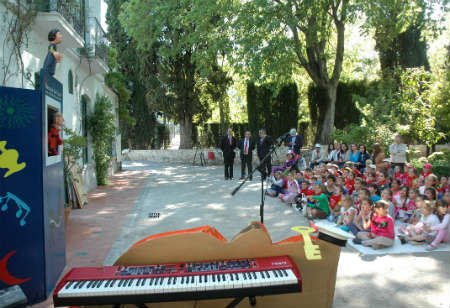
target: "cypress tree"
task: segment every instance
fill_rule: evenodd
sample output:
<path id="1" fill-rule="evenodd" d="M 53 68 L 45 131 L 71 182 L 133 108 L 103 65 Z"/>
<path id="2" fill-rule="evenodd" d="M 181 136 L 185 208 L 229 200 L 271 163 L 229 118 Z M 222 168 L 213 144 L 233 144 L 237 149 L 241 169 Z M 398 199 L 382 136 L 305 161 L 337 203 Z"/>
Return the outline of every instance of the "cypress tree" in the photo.
<path id="1" fill-rule="evenodd" d="M 122 75 L 114 79 L 122 79 L 122 86 L 127 88 L 130 93 L 130 100 L 127 108 L 130 119 L 120 121 L 122 136 L 122 147 L 145 149 L 149 148 L 152 144 L 155 134 L 155 129 L 156 121 L 154 113 L 149 107 L 146 101 L 147 85 L 142 82 L 139 77 L 143 71 L 151 71 L 154 64 L 138 52 L 136 43 L 132 38 L 127 35 L 118 18 L 121 11 L 121 6 L 127 0 L 107 0 L 108 7 L 106 15 L 106 21 L 108 25 L 108 37 L 111 42 L 111 47 L 115 50 L 116 60 L 116 69 L 109 74 Z"/>

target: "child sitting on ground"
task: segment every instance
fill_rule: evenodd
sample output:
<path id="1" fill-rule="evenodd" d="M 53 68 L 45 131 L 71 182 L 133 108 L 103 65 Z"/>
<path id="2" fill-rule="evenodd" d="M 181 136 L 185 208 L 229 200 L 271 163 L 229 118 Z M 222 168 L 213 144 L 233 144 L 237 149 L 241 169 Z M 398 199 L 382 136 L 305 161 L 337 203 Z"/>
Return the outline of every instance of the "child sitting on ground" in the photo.
<path id="1" fill-rule="evenodd" d="M 370 220 L 371 215 L 373 210 L 373 201 L 370 199 L 366 198 L 361 201 L 361 209 L 359 213 L 354 220 L 354 221 L 349 224 L 349 229 L 355 236 L 360 232 L 370 232 L 370 227 L 365 228 L 363 222 L 366 221 Z"/>
<path id="2" fill-rule="evenodd" d="M 402 172 L 401 171 L 401 167 L 397 165 L 397 166 L 394 167 L 394 176 L 393 174 L 394 179 L 402 180 L 403 176 Z"/>
<path id="3" fill-rule="evenodd" d="M 426 225 L 423 227 L 425 231 L 431 233 L 433 230 L 438 232 L 435 238 L 426 248 L 427 252 L 428 251 L 434 250 L 439 243 L 450 243 L 450 215 L 448 212 L 449 208 L 449 204 L 443 200 L 439 200 L 437 203 L 437 212 L 440 222 L 440 223 L 430 227 Z"/>
<path id="4" fill-rule="evenodd" d="M 450 188 L 449 183 L 448 177 L 442 176 L 440 182 L 440 183 L 437 190 L 438 190 L 439 194 L 439 198 L 443 199 L 442 198 L 445 193 L 445 192 L 449 191 Z"/>
<path id="5" fill-rule="evenodd" d="M 336 178 L 336 185 L 341 187 L 342 189 L 342 193 L 343 195 L 347 195 L 348 193 L 348 191 L 345 186 L 345 178 L 342 176 L 340 176 Z"/>
<path id="6" fill-rule="evenodd" d="M 394 222 L 392 218 L 388 215 L 388 203 L 383 200 L 379 200 L 374 207 L 374 213 L 372 213 L 369 221 L 363 218 L 364 226 L 366 228 L 370 226 L 370 232 L 359 232 L 356 238 L 352 241 L 356 244 L 361 244 L 365 246 L 369 246 L 375 249 L 390 247 L 394 245 L 395 232 L 394 229 Z"/>
<path id="7" fill-rule="evenodd" d="M 284 187 L 283 189 L 284 183 L 281 171 L 278 171 L 273 175 L 271 180 L 272 182 L 271 188 L 267 189 L 266 191 L 266 195 L 273 197 L 275 197 L 279 195 L 280 193 L 284 193 Z"/>
<path id="8" fill-rule="evenodd" d="M 349 195 L 352 195 L 354 190 L 355 190 L 355 176 L 353 172 L 349 172 L 346 178 L 345 179 L 345 187 L 347 190 Z"/>
<path id="9" fill-rule="evenodd" d="M 298 172 L 296 175 L 296 180 L 299 186 L 300 188 L 301 186 L 301 184 L 305 181 L 304 176 L 302 172 Z"/>
<path id="10" fill-rule="evenodd" d="M 405 221 L 409 223 L 410 223 L 416 209 L 416 200 L 418 196 L 418 190 L 415 188 L 413 188 L 409 190 L 408 200 L 409 199 L 407 207 Z"/>
<path id="11" fill-rule="evenodd" d="M 351 223 L 353 223 L 354 219 L 356 216 L 356 210 L 353 206 L 352 198 L 349 196 L 344 196 L 342 199 L 342 206 L 340 210 L 340 214 L 341 214 L 337 223 L 337 226 L 341 229 L 345 231 L 349 231 L 349 227 Z"/>
<path id="12" fill-rule="evenodd" d="M 367 187 L 369 191 L 370 195 L 370 199 L 375 203 L 380 200 L 381 200 L 380 193 L 380 191 L 377 184 L 375 183 L 371 183 L 373 184 L 368 184 Z"/>
<path id="13" fill-rule="evenodd" d="M 448 191 L 444 193 L 443 200 L 447 202 L 449 205 L 450 203 L 450 191 Z"/>
<path id="14" fill-rule="evenodd" d="M 421 212 L 423 215 L 420 221 L 415 225 L 409 225 L 405 231 L 402 227 L 399 231 L 401 233 L 398 235 L 403 245 L 407 242 L 411 242 L 413 244 L 423 244 L 424 242 L 431 243 L 434 239 L 436 237 L 437 231 L 433 231 L 427 232 L 424 226 L 431 228 L 439 224 L 439 219 L 434 213 L 434 208 L 433 203 L 427 200 L 423 202 Z"/>
<path id="15" fill-rule="evenodd" d="M 377 183 L 376 176 L 376 172 L 374 171 L 370 171 L 368 174 L 367 179 L 366 181 L 368 185 L 371 184 L 375 184 Z"/>
<path id="16" fill-rule="evenodd" d="M 388 203 L 389 207 L 388 213 L 389 211 L 389 216 L 394 217 L 395 217 L 395 212 L 394 205 L 392 201 L 392 192 L 388 187 L 381 192 L 381 198 Z"/>
<path id="17" fill-rule="evenodd" d="M 359 212 L 361 208 L 361 204 L 362 200 L 366 199 L 370 199 L 370 193 L 368 189 L 367 188 L 364 188 L 360 189 L 357 202 L 354 203 L 354 206 L 357 208 L 358 212 Z M 373 201 L 372 202 L 373 204 Z"/>
<path id="18" fill-rule="evenodd" d="M 326 193 L 327 191 L 326 187 L 322 184 L 318 184 L 314 186 L 316 195 L 312 196 L 307 199 L 310 201 L 307 205 L 307 212 L 306 212 L 308 219 L 313 219 L 317 218 L 320 219 L 324 219 L 330 214 L 328 198 Z"/>
<path id="19" fill-rule="evenodd" d="M 310 187 L 309 183 L 305 181 L 304 180 L 301 184 L 300 189 L 301 187 L 300 193 L 297 195 L 296 200 L 296 209 L 299 210 L 303 210 L 306 205 L 307 201 L 307 197 L 310 196 L 314 195 L 314 191 L 312 187 Z"/>
<path id="20" fill-rule="evenodd" d="M 436 189 L 432 187 L 429 187 L 424 190 L 424 194 L 428 200 L 433 201 L 433 202 L 437 201 L 437 193 Z"/>
<path id="21" fill-rule="evenodd" d="M 361 189 L 363 187 L 362 183 L 362 179 L 360 178 L 355 178 L 354 184 L 354 188 L 352 194 L 351 194 L 353 201 L 353 202 L 356 206 L 358 202 L 359 204 L 359 198 L 358 196 Z"/>
<path id="22" fill-rule="evenodd" d="M 414 225 L 418 223 L 422 218 L 422 207 L 424 204 L 425 198 L 426 197 L 422 195 L 418 195 L 416 198 L 415 202 L 416 204 L 414 212 L 411 218 L 409 223 L 410 225 Z"/>
<path id="23" fill-rule="evenodd" d="M 330 215 L 326 218 L 331 222 L 335 222 L 341 211 L 341 200 L 343 196 L 343 191 L 342 186 L 335 185 L 334 192 L 333 194 L 329 199 Z"/>
<path id="24" fill-rule="evenodd" d="M 427 163 L 423 165 L 423 170 L 420 175 L 420 178 L 426 179 L 427 177 L 428 176 L 432 174 L 432 164 L 428 163 Z"/>
<path id="25" fill-rule="evenodd" d="M 388 180 L 388 176 L 386 172 L 380 172 L 378 176 L 378 179 L 377 184 L 379 188 L 380 192 L 381 191 L 389 187 Z"/>
<path id="26" fill-rule="evenodd" d="M 400 190 L 400 194 L 395 197 L 394 198 L 394 206 L 395 218 L 401 220 L 402 222 L 406 222 L 406 213 L 408 206 L 409 200 L 408 196 L 409 192 L 409 187 L 407 186 L 403 186 Z"/>
<path id="27" fill-rule="evenodd" d="M 295 199 L 298 194 L 299 194 L 300 190 L 297 182 L 295 178 L 295 173 L 291 171 L 288 175 L 288 179 L 287 186 L 285 193 L 279 194 L 278 196 L 283 203 L 287 203 L 288 205 L 292 205 L 292 203 L 295 203 Z"/>
<path id="28" fill-rule="evenodd" d="M 403 176 L 401 180 L 402 180 L 402 184 L 407 186 L 411 188 L 416 187 L 417 183 L 417 175 L 416 175 L 414 167 L 412 165 L 408 167 L 407 170 Z"/>

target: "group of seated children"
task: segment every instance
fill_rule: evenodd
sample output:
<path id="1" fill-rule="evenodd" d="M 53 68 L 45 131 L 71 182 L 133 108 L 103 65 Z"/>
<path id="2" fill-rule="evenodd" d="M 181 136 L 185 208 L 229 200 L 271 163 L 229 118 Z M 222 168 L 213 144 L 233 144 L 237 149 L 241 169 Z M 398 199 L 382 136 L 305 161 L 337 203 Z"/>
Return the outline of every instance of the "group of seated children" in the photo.
<path id="1" fill-rule="evenodd" d="M 401 172 L 397 166 L 391 170 L 388 163 L 385 168 L 378 170 L 369 159 L 363 172 L 353 162 L 346 162 L 342 169 L 335 164 L 321 164 L 302 172 L 289 163 L 291 156 L 284 166 L 274 170 L 271 180 L 271 188 L 266 191 L 267 195 L 279 198 L 282 202 L 295 207 L 297 211 L 302 211 L 308 219 L 327 219 L 343 230 L 355 234 L 354 243 L 378 249 L 393 246 L 395 237 L 395 225 L 398 226 L 397 235 L 403 243 L 409 243 L 419 245 L 427 244 L 426 250 L 434 250 L 439 243 L 449 243 L 450 237 L 450 184 L 447 177 L 443 177 L 439 180 L 432 172 L 431 164 L 425 164 L 423 171 L 419 176 L 412 164 L 406 164 L 405 172 Z"/>

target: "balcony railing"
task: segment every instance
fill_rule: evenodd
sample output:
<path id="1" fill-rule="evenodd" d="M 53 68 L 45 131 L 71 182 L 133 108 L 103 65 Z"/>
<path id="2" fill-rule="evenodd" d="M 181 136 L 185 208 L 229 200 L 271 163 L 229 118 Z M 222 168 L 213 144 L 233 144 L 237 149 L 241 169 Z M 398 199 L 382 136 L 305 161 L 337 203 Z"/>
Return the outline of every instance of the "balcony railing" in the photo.
<path id="1" fill-rule="evenodd" d="M 108 50 L 109 42 L 104 31 L 96 17 L 88 17 L 86 25 L 86 33 L 85 38 L 87 50 L 90 55 L 95 56 L 103 60 L 107 65 L 108 55 Z"/>
<path id="2" fill-rule="evenodd" d="M 74 0 L 70 1 L 64 0 L 34 0 L 33 2 L 35 9 L 39 12 L 57 12 L 61 14 L 73 27 L 78 34 L 82 37 L 84 37 L 85 24 L 84 19 L 84 0 Z"/>

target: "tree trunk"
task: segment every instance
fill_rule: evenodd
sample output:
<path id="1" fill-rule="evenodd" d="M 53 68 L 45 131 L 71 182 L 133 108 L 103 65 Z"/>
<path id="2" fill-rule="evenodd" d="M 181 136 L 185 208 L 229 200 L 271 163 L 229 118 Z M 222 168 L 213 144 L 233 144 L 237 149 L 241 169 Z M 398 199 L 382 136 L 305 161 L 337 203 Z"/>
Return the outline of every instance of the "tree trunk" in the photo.
<path id="1" fill-rule="evenodd" d="M 180 121 L 180 144 L 179 149 L 192 149 L 192 116 L 188 115 L 186 115 L 183 117 L 185 118 Z"/>
<path id="2" fill-rule="evenodd" d="M 219 103 L 219 112 L 220 122 L 219 131 L 221 135 L 224 135 L 225 133 L 226 128 L 225 127 L 225 120 L 224 107 L 223 100 L 219 100 L 218 105 Z"/>
<path id="3" fill-rule="evenodd" d="M 335 109 L 336 100 L 337 92 L 337 86 L 330 85 L 326 88 L 320 89 L 321 92 L 323 92 L 324 106 L 324 111 L 323 120 L 319 124 L 316 135 L 315 141 L 316 143 L 327 144 L 331 143 L 333 141 L 331 135 L 334 129 Z"/>

